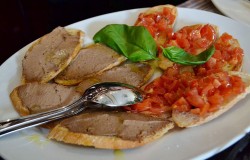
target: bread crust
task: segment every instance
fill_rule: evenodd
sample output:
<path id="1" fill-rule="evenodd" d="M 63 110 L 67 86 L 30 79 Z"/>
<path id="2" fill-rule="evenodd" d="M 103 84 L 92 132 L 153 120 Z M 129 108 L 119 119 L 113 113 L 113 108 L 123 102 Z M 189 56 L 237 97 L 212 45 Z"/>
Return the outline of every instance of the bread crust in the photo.
<path id="1" fill-rule="evenodd" d="M 11 92 L 10 97 L 12 102 L 15 110 L 17 111 L 20 116 L 27 116 L 31 114 L 27 107 L 24 106 L 22 101 L 18 95 L 18 89 L 16 88 Z M 59 121 L 54 121 L 49 123 L 43 124 L 42 127 L 49 129 L 51 129 L 55 127 L 61 120 L 57 120 Z"/>
<path id="2" fill-rule="evenodd" d="M 10 97 L 12 101 L 13 105 L 15 109 L 19 114 L 19 115 L 23 116 L 27 116 L 30 115 L 30 112 L 27 107 L 24 107 L 22 101 L 18 95 L 18 87 L 16 88 L 10 93 Z"/>
<path id="3" fill-rule="evenodd" d="M 18 113 L 21 116 L 27 116 L 31 114 L 27 107 L 24 106 L 23 103 L 18 94 L 18 87 L 16 88 L 11 92 L 10 97 L 13 104 L 14 108 Z M 58 121 L 54 121 L 49 123 L 43 124 L 42 127 L 46 128 L 51 129 L 57 125 L 60 121 L 59 119 Z"/>
<path id="4" fill-rule="evenodd" d="M 64 61 L 59 64 L 59 69 L 57 70 L 53 70 L 44 75 L 39 82 L 44 83 L 48 82 L 52 79 L 67 67 L 69 64 L 75 57 L 78 53 L 81 48 L 83 43 L 83 39 L 82 38 L 84 34 L 85 33 L 80 30 L 74 29 L 66 29 L 67 32 L 71 35 L 78 35 L 80 37 L 78 43 L 71 54 L 70 55 L 68 59 Z M 46 34 L 34 42 L 28 50 L 28 51 L 32 50 L 33 47 L 40 43 L 41 40 L 45 38 L 49 34 Z M 27 80 L 26 75 L 22 74 L 21 83 L 23 84 L 27 83 Z M 27 55 L 30 54 L 29 52 Z"/>
<path id="5" fill-rule="evenodd" d="M 27 95 L 28 94 L 25 90 L 25 92 L 21 92 L 21 88 L 24 87 L 29 86 L 27 85 L 32 85 L 32 83 L 27 83 L 23 85 L 21 85 L 19 86 L 14 89 L 13 90 L 10 94 L 10 98 L 14 108 L 18 113 L 21 116 L 27 116 L 32 114 L 36 114 L 37 113 L 32 113 L 32 109 L 31 109 L 25 105 L 25 100 L 24 98 L 23 100 L 21 95 L 23 94 Z M 52 128 L 58 124 L 61 120 L 56 120 L 58 121 L 54 121 L 43 125 L 41 126 L 47 128 Z M 74 92 L 69 95 L 76 95 L 80 97 L 81 94 L 74 90 L 72 90 L 76 92 Z M 43 83 L 33 82 L 35 84 L 42 85 L 53 84 L 51 83 Z M 40 93 L 39 97 L 41 97 L 41 90 L 38 90 L 39 94 Z M 47 88 L 44 88 L 46 95 L 48 90 L 45 89 Z M 54 85 L 59 86 L 61 85 L 57 84 L 53 83 L 55 84 Z M 63 86 L 60 87 L 67 88 L 69 87 Z M 60 89 L 54 89 L 58 91 L 59 93 Z M 60 99 L 65 99 L 61 97 L 60 97 Z M 32 97 L 27 97 L 30 98 Z M 40 113 L 39 111 L 38 113 Z M 54 100 L 54 97 L 53 98 Z"/>
<path id="6" fill-rule="evenodd" d="M 134 141 L 128 140 L 124 140 L 120 138 L 112 136 L 99 136 L 80 133 L 75 133 L 70 131 L 65 127 L 64 127 L 59 124 L 54 128 L 51 130 L 48 136 L 49 139 L 53 139 L 59 141 L 65 142 L 66 143 L 80 145 L 104 149 L 126 149 L 138 147 L 154 141 L 158 139 L 163 136 L 166 132 L 174 127 L 173 122 L 169 122 L 165 127 L 158 131 L 153 135 L 148 136 L 143 139 L 144 140 L 138 141 L 140 140 Z"/>
<path id="7" fill-rule="evenodd" d="M 173 110 L 172 114 L 172 118 L 175 123 L 180 127 L 192 127 L 200 125 L 210 121 L 216 118 L 227 111 L 231 108 L 238 102 L 242 99 L 249 93 L 250 93 L 250 75 L 242 72 L 230 71 L 229 74 L 231 75 L 235 75 L 240 76 L 246 85 L 246 89 L 244 93 L 240 94 L 235 97 L 231 98 L 231 100 L 223 104 L 218 111 L 212 112 L 208 114 L 203 117 L 200 116 L 192 113 L 190 112 L 181 112 L 177 110 Z"/>
<path id="8" fill-rule="evenodd" d="M 171 13 L 176 17 L 177 17 L 178 14 L 177 9 L 175 6 L 168 4 L 166 5 L 160 5 L 152 7 L 146 10 L 144 13 L 146 15 L 158 12 L 162 12 L 163 10 L 163 8 L 169 8 L 171 9 Z M 174 27 L 172 26 L 175 24 L 176 18 L 175 17 L 174 23 L 170 26 Z"/>

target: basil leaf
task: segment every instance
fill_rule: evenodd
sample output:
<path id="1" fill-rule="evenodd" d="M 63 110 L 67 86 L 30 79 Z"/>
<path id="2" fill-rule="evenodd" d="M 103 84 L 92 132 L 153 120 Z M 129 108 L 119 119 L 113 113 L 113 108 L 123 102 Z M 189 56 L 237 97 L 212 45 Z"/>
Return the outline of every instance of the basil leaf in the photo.
<path id="1" fill-rule="evenodd" d="M 99 31 L 94 35 L 93 39 L 95 43 L 102 43 L 108 46 L 126 57 L 133 62 L 144 61 L 154 59 L 156 59 L 157 47 L 155 40 L 153 38 L 149 32 L 145 27 L 141 26 L 130 26 L 122 24 L 110 24 L 112 25 L 108 25 Z"/>
<path id="2" fill-rule="evenodd" d="M 182 49 L 174 46 L 170 46 L 172 47 L 163 48 L 162 47 L 164 56 L 168 58 L 170 60 L 177 63 L 185 65 L 197 65 L 202 64 L 208 61 L 212 55 L 213 55 L 215 51 L 215 47 L 213 46 L 212 46 L 206 50 L 202 52 L 198 55 L 193 55 L 186 52 Z"/>

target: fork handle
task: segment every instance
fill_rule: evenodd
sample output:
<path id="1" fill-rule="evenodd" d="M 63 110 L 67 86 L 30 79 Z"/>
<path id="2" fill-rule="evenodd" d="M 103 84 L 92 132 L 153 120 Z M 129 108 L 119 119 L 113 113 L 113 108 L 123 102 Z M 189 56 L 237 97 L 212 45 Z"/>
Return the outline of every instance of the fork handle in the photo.
<path id="1" fill-rule="evenodd" d="M 7 134 L 17 131 L 27 128 L 39 125 L 52 121 L 70 116 L 74 115 L 84 110 L 84 109 L 88 106 L 83 104 L 86 102 L 86 99 L 82 97 L 73 103 L 67 106 L 65 106 L 61 108 L 56 109 L 45 112 L 40 113 L 27 116 L 18 118 L 16 119 L 8 120 L 0 122 L 0 137 Z"/>

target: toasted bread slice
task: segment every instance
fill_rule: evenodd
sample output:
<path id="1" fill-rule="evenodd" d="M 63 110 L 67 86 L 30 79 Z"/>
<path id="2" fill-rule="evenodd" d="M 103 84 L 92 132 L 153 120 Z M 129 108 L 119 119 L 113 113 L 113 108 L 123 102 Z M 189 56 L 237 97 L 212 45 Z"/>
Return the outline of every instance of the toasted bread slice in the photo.
<path id="1" fill-rule="evenodd" d="M 35 82 L 31 83 L 27 83 L 23 85 L 17 87 L 11 92 L 10 97 L 14 107 L 18 113 L 22 116 L 26 116 L 32 114 L 38 113 L 61 107 L 68 105 L 72 103 L 81 97 L 81 94 L 75 91 L 76 90 L 72 87 L 68 87 L 53 83 L 42 83 Z"/>
<path id="2" fill-rule="evenodd" d="M 82 40 L 83 32 L 79 30 L 71 29 L 66 29 L 62 27 L 56 27 L 53 31 L 42 37 L 33 43 L 26 53 L 24 58 L 22 62 L 23 69 L 22 78 L 22 83 L 35 82 L 40 82 L 44 83 L 49 81 L 66 68 L 71 61 L 77 54 L 81 47 L 83 42 Z"/>
<path id="3" fill-rule="evenodd" d="M 219 35 L 219 29 L 216 25 L 204 24 L 194 24 L 196 25 L 185 26 L 179 30 L 175 32 L 175 36 L 166 43 L 166 47 L 172 46 L 176 46 L 181 48 L 190 53 L 196 55 L 204 51 L 209 47 L 214 44 L 214 43 Z M 165 70 L 168 68 L 173 66 L 174 62 L 171 61 L 167 58 L 161 53 L 159 53 L 159 64 L 158 64 L 161 69 Z M 205 47 L 201 47 L 197 44 L 202 42 L 206 42 L 208 45 Z M 213 40 L 208 41 L 204 41 L 208 39 L 210 38 Z M 204 32 L 209 32 L 207 33 L 202 33 Z"/>
<path id="4" fill-rule="evenodd" d="M 214 44 L 215 48 L 215 51 L 211 58 L 205 63 L 201 65 L 195 67 L 195 70 L 222 70 L 227 72 L 230 71 L 241 71 L 243 63 L 244 55 L 244 51 L 241 47 L 237 39 L 235 38 L 231 35 L 227 33 L 223 33 L 216 41 Z"/>
<path id="5" fill-rule="evenodd" d="M 250 94 L 250 75 L 245 73 L 239 72 L 230 71 L 229 73 L 232 75 L 236 75 L 241 77 L 246 86 L 246 88 L 245 92 L 236 96 L 232 98 L 221 106 L 220 106 L 219 110 L 218 110 L 214 112 L 210 112 L 206 115 L 204 116 L 200 116 L 196 114 L 194 114 L 190 112 L 181 112 L 177 110 L 174 109 L 172 115 L 173 121 L 180 127 L 191 127 L 200 125 L 212 120 L 224 113 L 234 106 L 237 102 L 244 98 L 249 92 Z"/>
<path id="6" fill-rule="evenodd" d="M 176 6 L 170 5 L 171 4 L 167 4 L 165 5 L 160 5 L 152 7 L 148 9 L 142 13 L 140 14 L 147 15 L 161 13 L 163 13 L 164 8 L 168 8 L 170 11 L 170 12 L 174 17 L 173 21 L 174 20 L 171 24 L 168 24 L 168 27 L 173 27 L 175 23 L 176 19 L 176 18 L 178 14 Z M 140 16 L 135 23 L 135 25 L 141 25 L 139 24 L 140 22 Z"/>
<path id="7" fill-rule="evenodd" d="M 178 15 L 177 9 L 175 6 L 167 4 L 168 5 L 161 5 L 153 7 L 148 9 L 144 12 L 139 14 L 138 18 L 135 23 L 136 26 L 143 26 L 147 28 L 155 40 L 156 42 L 159 47 L 163 45 L 167 39 L 168 40 L 170 38 L 173 32 L 173 27 L 175 23 L 177 15 Z M 146 21 L 148 16 L 151 21 L 155 21 L 153 22 Z M 156 26 L 160 26 L 161 27 L 156 27 Z"/>
<path id="8" fill-rule="evenodd" d="M 231 35 L 227 33 L 223 33 L 218 39 L 215 44 L 216 50 L 217 50 L 221 53 L 223 53 L 224 57 L 217 57 L 216 61 L 220 61 L 223 65 L 222 67 L 221 65 L 222 70 L 227 71 L 241 71 L 243 63 L 244 53 L 243 49 L 242 49 L 238 40 Z M 214 58 L 213 56 L 212 58 Z M 226 53 L 228 54 L 225 54 Z M 225 57 L 227 58 L 224 58 Z"/>
<path id="9" fill-rule="evenodd" d="M 52 129 L 47 138 L 67 143 L 105 149 L 126 149 L 138 147 L 146 144 L 152 142 L 161 137 L 170 129 L 174 127 L 173 123 L 167 119 L 163 119 L 135 113 L 117 112 L 98 112 L 90 113 L 86 113 L 63 120 L 62 122 Z"/>
<path id="10" fill-rule="evenodd" d="M 177 10 L 176 6 L 170 5 L 171 4 L 167 4 L 165 5 L 160 5 L 152 7 L 148 9 L 143 13 L 147 14 L 145 15 L 154 13 L 159 12 L 163 12 L 163 9 L 166 8 L 170 8 L 171 9 L 171 13 L 176 16 L 177 16 Z"/>
<path id="11" fill-rule="evenodd" d="M 74 85 L 79 83 L 85 79 L 89 77 L 93 76 L 97 74 L 100 74 L 105 71 L 112 68 L 113 67 L 118 65 L 127 59 L 123 56 L 119 54 L 112 49 L 102 44 L 94 44 L 90 46 L 81 50 L 80 51 L 78 55 L 66 69 L 55 78 L 55 82 L 65 85 Z"/>

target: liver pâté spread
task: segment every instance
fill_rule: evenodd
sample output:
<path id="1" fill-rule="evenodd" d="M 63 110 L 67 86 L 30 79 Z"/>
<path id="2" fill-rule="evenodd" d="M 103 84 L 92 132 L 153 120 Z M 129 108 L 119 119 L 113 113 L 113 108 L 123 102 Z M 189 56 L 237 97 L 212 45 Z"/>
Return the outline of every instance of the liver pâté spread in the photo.
<path id="1" fill-rule="evenodd" d="M 91 135 L 104 136 L 113 136 L 118 137 L 125 140 L 141 140 L 147 136 L 152 135 L 166 126 L 170 121 L 166 118 L 161 118 L 135 113 L 122 112 L 106 111 L 94 111 L 96 112 L 83 113 L 83 114 L 66 119 L 61 122 L 60 125 L 69 129 L 69 131 L 76 133 L 82 133 Z"/>

